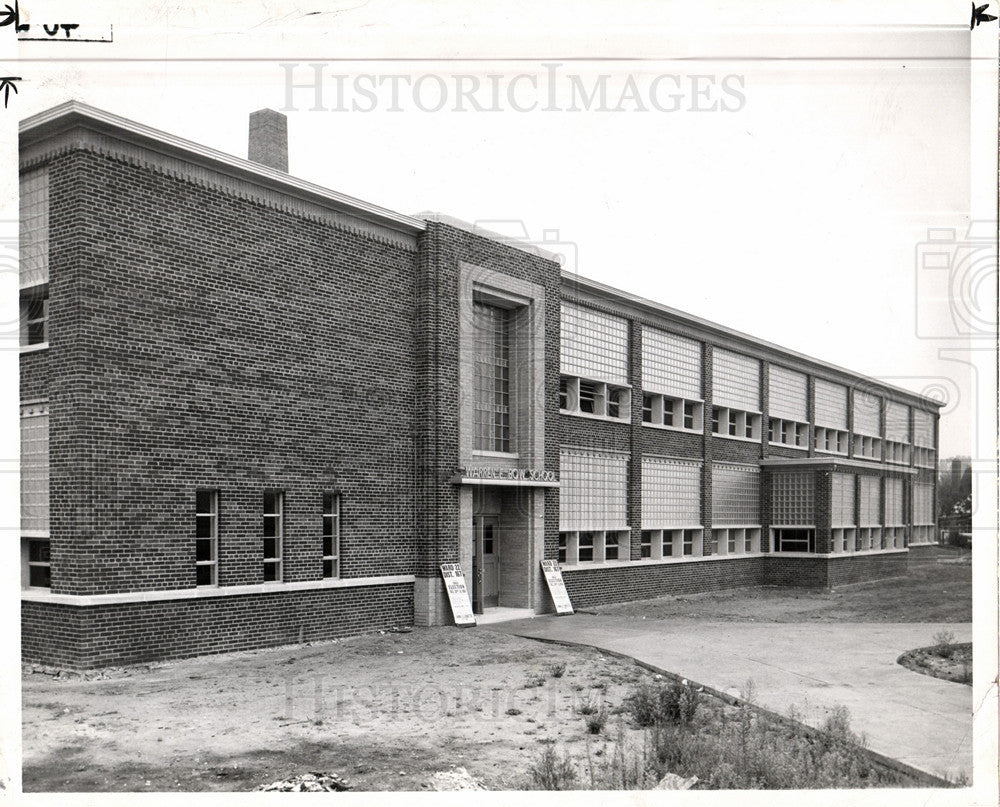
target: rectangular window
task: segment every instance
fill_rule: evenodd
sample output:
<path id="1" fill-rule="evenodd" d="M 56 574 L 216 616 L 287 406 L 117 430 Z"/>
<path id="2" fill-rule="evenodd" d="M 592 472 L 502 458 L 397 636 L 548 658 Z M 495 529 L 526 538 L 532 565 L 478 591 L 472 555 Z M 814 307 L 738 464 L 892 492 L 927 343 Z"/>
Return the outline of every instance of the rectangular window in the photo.
<path id="1" fill-rule="evenodd" d="M 661 545 L 661 557 L 671 557 L 675 554 L 674 531 L 672 530 L 665 530 L 662 532 Z"/>
<path id="2" fill-rule="evenodd" d="M 760 471 L 758 467 L 714 463 L 712 467 L 712 517 L 713 525 L 726 526 L 760 526 Z"/>
<path id="3" fill-rule="evenodd" d="M 47 283 L 49 279 L 48 257 L 49 251 L 49 179 L 47 167 L 23 173 L 20 178 L 19 253 L 20 277 L 20 286 L 24 287 Z"/>
<path id="4" fill-rule="evenodd" d="M 811 553 L 815 552 L 815 531 L 811 528 L 778 528 L 773 531 L 775 552 L 798 552 Z"/>
<path id="5" fill-rule="evenodd" d="M 474 301 L 473 308 L 475 323 L 475 450 L 509 453 L 511 444 L 510 421 L 510 311 L 502 308 Z"/>
<path id="6" fill-rule="evenodd" d="M 569 538 L 568 534 L 564 532 L 559 532 L 558 549 L 558 561 L 561 563 L 566 563 L 567 561 L 568 537 Z"/>
<path id="7" fill-rule="evenodd" d="M 647 456 L 642 458 L 641 504 L 642 508 L 642 525 L 644 529 L 659 529 L 667 527 L 681 527 L 701 524 L 701 462 Z"/>
<path id="8" fill-rule="evenodd" d="M 21 529 L 23 533 L 48 534 L 49 526 L 49 405 L 45 402 L 22 405 L 20 426 L 21 448 Z"/>
<path id="9" fill-rule="evenodd" d="M 560 453 L 559 519 L 561 531 L 570 532 L 581 530 L 626 530 L 628 523 L 627 508 L 628 459 L 627 454 L 563 448 Z"/>
<path id="10" fill-rule="evenodd" d="M 630 420 L 630 389 L 622 387 L 618 387 L 602 382 L 572 377 L 561 377 L 560 410 L 567 414 L 582 414 L 597 417 L 626 421 Z"/>
<path id="11" fill-rule="evenodd" d="M 760 362 L 756 359 L 716 348 L 713 353 L 713 397 L 715 405 L 749 412 L 760 412 Z"/>
<path id="12" fill-rule="evenodd" d="M 283 512 L 284 496 L 283 492 L 275 490 L 265 490 L 263 496 L 263 578 L 265 582 L 281 582 L 283 578 L 282 570 L 283 550 Z"/>
<path id="13" fill-rule="evenodd" d="M 560 364 L 562 374 L 600 381 L 623 387 L 628 386 L 628 324 L 625 319 L 597 311 L 593 309 L 567 302 L 561 305 Z"/>
<path id="14" fill-rule="evenodd" d="M 933 507 L 934 491 L 934 485 L 931 483 L 915 483 L 913 486 L 913 524 L 925 526 L 934 524 L 934 511 Z"/>
<path id="15" fill-rule="evenodd" d="M 782 420 L 803 423 L 808 423 L 807 406 L 807 398 L 808 380 L 805 374 L 794 371 L 775 365 L 770 365 L 768 381 L 769 397 L 769 415 Z"/>
<path id="16" fill-rule="evenodd" d="M 28 539 L 28 583 L 29 587 L 46 588 L 51 588 L 50 543 L 48 539 Z"/>
<path id="17" fill-rule="evenodd" d="M 693 556 L 695 547 L 696 531 L 694 530 L 687 529 L 682 531 L 683 541 L 683 556 Z"/>
<path id="18" fill-rule="evenodd" d="M 580 532 L 578 539 L 578 560 L 582 562 L 594 561 L 594 548 L 595 532 Z"/>
<path id="19" fill-rule="evenodd" d="M 749 412 L 721 407 L 713 407 L 711 420 L 713 434 L 726 437 L 756 441 L 760 439 L 761 414 L 754 412 Z"/>
<path id="20" fill-rule="evenodd" d="M 218 530 L 219 494 L 217 490 L 198 490 L 196 494 L 196 581 L 198 586 L 214 586 L 218 584 Z"/>
<path id="21" fill-rule="evenodd" d="M 831 522 L 833 527 L 852 527 L 856 525 L 855 508 L 855 478 L 853 474 L 833 473 L 831 477 Z"/>
<path id="22" fill-rule="evenodd" d="M 48 292 L 48 284 L 22 290 L 20 296 L 20 314 L 21 318 L 20 341 L 21 346 L 29 346 L 47 344 L 49 339 L 48 326 L 49 305 Z"/>
<path id="23" fill-rule="evenodd" d="M 604 538 L 604 556 L 605 560 L 619 560 L 620 539 L 621 534 L 617 532 L 606 532 Z"/>
<path id="24" fill-rule="evenodd" d="M 935 449 L 934 430 L 935 415 L 927 411 L 914 409 L 913 414 L 914 427 L 913 432 L 913 441 L 915 445 L 927 449 Z"/>
<path id="25" fill-rule="evenodd" d="M 848 424 L 847 387 L 821 379 L 815 379 L 815 425 L 829 429 L 843 431 L 848 431 Z"/>
<path id="26" fill-rule="evenodd" d="M 340 550 L 341 497 L 339 492 L 324 492 L 323 497 L 322 532 L 323 572 L 323 578 L 335 578 L 340 576 L 339 558 Z"/>
<path id="27" fill-rule="evenodd" d="M 701 400 L 702 346 L 697 341 L 645 326 L 642 329 L 642 384 L 644 390 L 677 398 Z"/>
<path id="28" fill-rule="evenodd" d="M 886 478 L 885 483 L 885 525 L 893 527 L 900 527 L 905 526 L 903 502 L 903 480 L 896 478 Z"/>
<path id="29" fill-rule="evenodd" d="M 699 433 L 702 433 L 703 402 L 681 399 L 653 393 L 644 393 L 643 400 L 643 422 L 653 425 Z"/>
<path id="30" fill-rule="evenodd" d="M 813 477 L 810 472 L 775 472 L 772 478 L 772 524 L 786 526 L 814 526 L 814 500 Z"/>
<path id="31" fill-rule="evenodd" d="M 882 437 L 881 419 L 882 399 L 878 396 L 863 390 L 854 390 L 853 394 L 854 410 L 854 419 L 853 430 L 856 434 L 860 434 L 876 438 Z"/>
<path id="32" fill-rule="evenodd" d="M 860 519 L 858 527 L 876 527 L 881 525 L 881 481 L 879 477 L 863 475 L 859 477 L 859 499 Z"/>
<path id="33" fill-rule="evenodd" d="M 640 553 L 640 557 L 644 559 L 651 558 L 652 556 L 652 531 L 645 530 L 641 532 Z"/>

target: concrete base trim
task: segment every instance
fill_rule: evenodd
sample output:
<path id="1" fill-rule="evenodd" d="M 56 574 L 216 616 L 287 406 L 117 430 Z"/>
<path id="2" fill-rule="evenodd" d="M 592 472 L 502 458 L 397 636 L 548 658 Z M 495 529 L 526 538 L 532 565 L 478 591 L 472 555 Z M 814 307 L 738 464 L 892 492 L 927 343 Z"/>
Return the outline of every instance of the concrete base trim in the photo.
<path id="1" fill-rule="evenodd" d="M 209 587 L 190 589 L 147 591 L 94 595 L 76 595 L 54 594 L 47 590 L 33 589 L 21 591 L 21 601 L 82 607 L 129 603 L 136 603 L 268 594 L 328 589 L 352 588 L 411 583 L 415 581 L 414 575 L 395 575 L 391 576 L 318 580 L 252 585 Z"/>

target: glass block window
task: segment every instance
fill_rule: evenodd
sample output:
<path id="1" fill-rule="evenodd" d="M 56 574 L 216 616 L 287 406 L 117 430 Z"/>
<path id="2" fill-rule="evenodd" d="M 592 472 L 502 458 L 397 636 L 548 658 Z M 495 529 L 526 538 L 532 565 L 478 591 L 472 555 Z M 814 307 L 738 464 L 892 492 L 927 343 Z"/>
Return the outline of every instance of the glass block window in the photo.
<path id="1" fill-rule="evenodd" d="M 561 311 L 560 360 L 562 374 L 624 386 L 628 386 L 628 325 L 625 319 L 570 303 L 563 303 Z"/>
<path id="2" fill-rule="evenodd" d="M 760 468 L 746 466 L 714 463 L 712 467 L 712 521 L 714 526 L 734 525 L 747 526 L 760 524 Z"/>
<path id="3" fill-rule="evenodd" d="M 855 390 L 853 395 L 854 413 L 854 432 L 876 437 L 882 437 L 880 418 L 882 402 L 881 398 L 865 391 Z"/>
<path id="4" fill-rule="evenodd" d="M 693 526 L 701 524 L 701 462 L 678 460 L 648 456 L 642 458 L 642 509 L 641 518 L 643 530 L 677 526 Z"/>
<path id="5" fill-rule="evenodd" d="M 48 218 L 49 203 L 48 172 L 47 167 L 21 175 L 20 181 L 20 225 L 19 229 L 20 247 L 20 282 L 21 286 L 45 283 L 49 281 L 48 264 L 49 227 Z"/>
<path id="6" fill-rule="evenodd" d="M 847 387 L 820 379 L 816 379 L 815 386 L 815 425 L 831 429 L 848 430 Z"/>
<path id="7" fill-rule="evenodd" d="M 485 451 L 510 452 L 510 312 L 505 309 L 480 303 L 474 303 L 475 335 L 475 450 Z"/>
<path id="8" fill-rule="evenodd" d="M 863 475 L 859 477 L 859 507 L 860 521 L 859 526 L 866 527 L 879 526 L 881 522 L 881 481 L 879 477 Z"/>
<path id="9" fill-rule="evenodd" d="M 772 478 L 772 525 L 814 526 L 814 496 L 813 475 L 808 472 L 776 472 Z"/>
<path id="10" fill-rule="evenodd" d="M 800 422 L 808 422 L 807 396 L 808 382 L 807 375 L 772 364 L 769 369 L 769 414 L 773 417 Z"/>
<path id="11" fill-rule="evenodd" d="M 758 360 L 717 348 L 713 351 L 713 403 L 717 406 L 760 412 L 760 364 Z"/>
<path id="12" fill-rule="evenodd" d="M 886 404 L 886 414 L 885 435 L 886 439 L 902 443 L 909 443 L 910 437 L 909 417 L 910 411 L 908 406 L 889 400 Z"/>
<path id="13" fill-rule="evenodd" d="M 21 528 L 24 533 L 47 533 L 49 529 L 49 411 L 47 403 L 22 406 L 21 411 Z"/>
<path id="14" fill-rule="evenodd" d="M 928 448 L 934 448 L 934 414 L 921 410 L 914 410 L 914 433 L 913 438 L 916 445 Z"/>
<path id="15" fill-rule="evenodd" d="M 702 350 L 700 342 L 648 327 L 642 327 L 642 386 L 644 391 L 662 394 L 684 399 L 702 399 L 701 373 L 702 369 Z"/>
<path id="16" fill-rule="evenodd" d="M 560 531 L 597 530 L 627 530 L 627 493 L 628 459 L 626 454 L 563 448 L 560 453 Z"/>
<path id="17" fill-rule="evenodd" d="M 855 526 L 856 519 L 855 514 L 855 478 L 853 474 L 833 473 L 832 478 L 831 511 L 831 524 L 835 527 L 846 527 Z"/>
<path id="18" fill-rule="evenodd" d="M 887 526 L 905 526 L 903 502 L 903 480 L 894 478 L 887 478 L 885 481 L 885 522 Z"/>
<path id="19" fill-rule="evenodd" d="M 915 483 L 913 487 L 913 523 L 916 525 L 935 525 L 933 501 L 934 499 L 934 485 L 927 483 Z"/>

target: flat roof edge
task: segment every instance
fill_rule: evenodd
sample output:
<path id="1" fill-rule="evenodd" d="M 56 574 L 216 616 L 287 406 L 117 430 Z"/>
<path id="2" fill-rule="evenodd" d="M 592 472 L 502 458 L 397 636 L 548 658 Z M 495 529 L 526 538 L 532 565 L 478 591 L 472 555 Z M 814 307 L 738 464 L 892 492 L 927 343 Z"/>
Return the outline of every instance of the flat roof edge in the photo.
<path id="1" fill-rule="evenodd" d="M 77 124 L 81 124 L 100 132 L 139 141 L 143 144 L 198 162 L 205 163 L 224 173 L 237 174 L 248 180 L 296 195 L 306 195 L 338 210 L 411 235 L 417 235 L 427 228 L 423 221 L 346 195 L 254 162 L 234 156 L 74 100 L 70 100 L 24 119 L 19 123 L 19 135 L 22 140 L 46 136 Z"/>
<path id="2" fill-rule="evenodd" d="M 736 339 L 752 346 L 759 346 L 799 362 L 804 362 L 833 372 L 838 375 L 851 377 L 899 394 L 909 399 L 940 408 L 945 404 L 922 395 L 811 356 L 806 355 L 742 332 L 605 284 L 563 269 L 561 276 L 564 284 L 577 286 L 600 295 L 612 298 L 633 306 L 672 317 L 698 328 Z"/>

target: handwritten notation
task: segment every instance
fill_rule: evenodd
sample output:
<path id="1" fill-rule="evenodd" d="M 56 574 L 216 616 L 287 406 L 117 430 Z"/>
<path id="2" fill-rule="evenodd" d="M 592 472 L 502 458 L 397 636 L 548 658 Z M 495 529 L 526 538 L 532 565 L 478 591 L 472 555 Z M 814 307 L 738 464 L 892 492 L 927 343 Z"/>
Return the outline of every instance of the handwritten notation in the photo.
<path id="1" fill-rule="evenodd" d="M 20 76 L 11 76 L 9 77 L 0 77 L 0 89 L 2 89 L 4 94 L 4 107 L 7 108 L 10 91 L 13 90 L 16 95 L 18 91 L 16 85 L 14 82 L 23 80 Z"/>
<path id="2" fill-rule="evenodd" d="M 43 23 L 40 28 L 22 20 L 18 0 L 15 0 L 14 5 L 5 4 L 0 12 L 0 28 L 13 25 L 18 41 L 113 42 L 113 31 L 111 27 L 97 29 L 95 26 L 84 26 L 79 23 Z M 37 34 L 44 32 L 44 36 L 30 36 L 32 31 Z"/>

